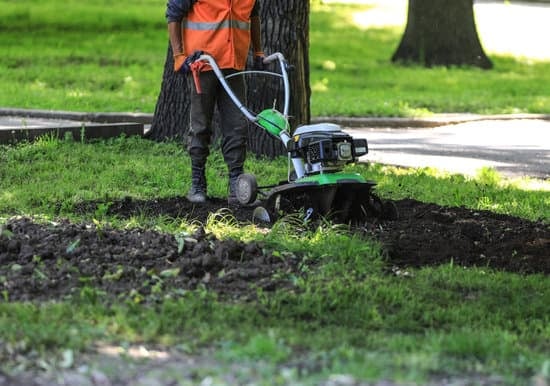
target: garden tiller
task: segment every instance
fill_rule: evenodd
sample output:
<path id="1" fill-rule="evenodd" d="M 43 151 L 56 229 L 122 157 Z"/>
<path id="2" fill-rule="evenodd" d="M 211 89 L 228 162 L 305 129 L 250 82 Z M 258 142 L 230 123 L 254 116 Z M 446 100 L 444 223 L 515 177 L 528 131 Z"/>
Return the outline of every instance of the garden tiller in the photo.
<path id="1" fill-rule="evenodd" d="M 367 180 L 357 173 L 343 172 L 343 166 L 356 161 L 359 157 L 368 153 L 367 139 L 355 139 L 343 131 L 340 126 L 332 123 L 323 123 L 300 126 L 291 134 L 288 119 L 290 92 L 288 73 L 288 65 L 282 53 L 275 53 L 264 58 L 264 64 L 278 62 L 279 71 L 242 71 L 226 76 L 222 74 L 213 57 L 203 53 L 194 64 L 200 64 L 199 68 L 208 63 L 218 78 L 227 93 L 246 118 L 260 128 L 282 141 L 288 153 L 289 165 L 287 180 L 271 186 L 258 186 L 255 176 L 247 173 L 240 175 L 237 181 L 236 190 L 237 199 L 243 205 L 256 205 L 254 216 L 266 222 L 272 221 L 282 214 L 303 211 L 304 218 L 323 217 L 333 218 L 339 221 L 362 221 L 372 216 L 381 217 L 397 217 L 397 209 L 392 202 L 384 202 L 373 193 L 376 182 Z M 284 90 L 283 112 L 278 111 L 274 108 L 266 109 L 255 115 L 235 96 L 225 79 L 247 73 L 269 75 L 282 79 Z M 196 83 L 197 66 L 193 66 Z"/>

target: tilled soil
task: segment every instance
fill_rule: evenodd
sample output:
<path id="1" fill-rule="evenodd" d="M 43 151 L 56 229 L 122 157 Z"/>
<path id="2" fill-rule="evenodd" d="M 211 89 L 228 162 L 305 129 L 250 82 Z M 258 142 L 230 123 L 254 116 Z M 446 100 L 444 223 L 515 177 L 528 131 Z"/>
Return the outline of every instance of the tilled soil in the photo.
<path id="1" fill-rule="evenodd" d="M 291 286 L 291 277 L 298 275 L 299 255 L 274 253 L 258 242 L 245 243 L 231 239 L 221 240 L 199 228 L 191 235 L 172 235 L 144 229 L 119 230 L 92 224 L 75 224 L 65 220 L 48 224 L 38 223 L 29 218 L 12 218 L 3 225 L 0 234 L 0 292 L 5 299 L 38 301 L 83 296 L 131 297 L 135 301 L 154 301 L 169 292 L 171 297 L 201 286 L 218 292 L 221 296 L 244 300 L 253 298 L 258 289 L 269 291 Z M 373 220 L 355 227 L 352 231 L 381 241 L 386 254 L 388 268 L 416 267 L 449 263 L 465 266 L 477 266 L 526 274 L 550 274 L 550 225 L 484 211 L 475 211 L 464 208 L 446 207 L 406 199 L 395 202 L 400 214 L 399 220 Z M 205 205 L 193 205 L 183 197 L 145 201 L 128 198 L 111 203 L 91 202 L 81 204 L 75 210 L 80 213 L 96 214 L 100 211 L 123 218 L 139 215 L 160 215 L 205 223 L 210 215 L 227 206 L 223 200 L 212 199 Z M 252 208 L 233 207 L 228 211 L 239 222 L 252 222 Z"/>

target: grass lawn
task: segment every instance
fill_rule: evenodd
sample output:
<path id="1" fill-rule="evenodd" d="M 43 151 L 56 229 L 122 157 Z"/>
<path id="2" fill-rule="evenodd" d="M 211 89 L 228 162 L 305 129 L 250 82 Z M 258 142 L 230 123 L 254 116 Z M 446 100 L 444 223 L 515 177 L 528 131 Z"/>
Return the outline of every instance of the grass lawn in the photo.
<path id="1" fill-rule="evenodd" d="M 38 3 L 28 0 L 4 2 L 0 10 L 1 27 L 0 44 L 3 54 L 0 58 L 0 106 L 85 111 L 108 111 L 153 112 L 160 85 L 168 41 L 164 16 L 164 4 L 151 0 L 134 1 L 129 8 L 125 2 L 107 5 L 99 0 L 85 2 L 52 0 Z M 392 27 L 363 28 L 354 17 L 369 9 L 367 5 L 323 4 L 313 1 L 310 24 L 311 106 L 313 116 L 326 115 L 371 116 L 413 116 L 455 112 L 486 113 L 549 113 L 550 99 L 546 86 L 550 81 L 550 62 L 491 55 L 495 69 L 486 71 L 470 68 L 441 68 L 427 69 L 415 66 L 392 65 L 389 60 L 399 41 L 402 28 Z"/>
<path id="2" fill-rule="evenodd" d="M 111 346 L 126 350 L 140 345 L 211 358 L 217 365 L 201 368 L 196 379 L 210 378 L 216 383 L 231 364 L 239 363 L 262 384 L 317 384 L 335 374 L 348 374 L 362 381 L 388 380 L 423 384 L 447 378 L 466 377 L 474 384 L 491 378 L 500 384 L 519 385 L 550 381 L 550 316 L 548 309 L 550 282 L 545 275 L 527 275 L 447 264 L 410 270 L 410 275 L 390 275 L 384 268 L 384 254 L 380 245 L 329 223 L 307 231 L 282 223 L 270 231 L 213 220 L 204 226 L 217 235 L 246 241 L 260 240 L 283 257 L 293 254 L 305 255 L 304 277 L 295 278 L 296 290 L 261 294 L 255 302 L 221 301 L 215 293 L 202 288 L 181 295 L 175 287 L 154 302 L 137 303 L 131 294 L 112 302 L 82 280 L 82 290 L 70 299 L 39 303 L 11 301 L 5 289 L 0 294 L 0 371 L 11 375 L 30 369 L 71 368 L 85 360 L 91 347 Z M 147 0 L 113 4 L 103 1 L 50 0 L 41 2 L 5 0 L 0 8 L 0 106 L 88 111 L 129 111 L 152 112 L 158 93 L 167 43 L 163 3 Z M 547 91 L 550 62 L 526 62 L 508 57 L 492 57 L 496 68 L 489 72 L 470 68 L 430 69 L 394 66 L 387 62 L 400 36 L 394 28 L 362 30 L 345 21 L 351 14 L 365 9 L 365 5 L 312 5 L 311 26 L 311 55 L 312 111 L 314 115 L 376 115 L 405 116 L 443 112 L 501 113 L 550 111 L 550 97 Z M 128 196 L 145 199 L 180 196 L 187 188 L 190 160 L 179 144 L 153 142 L 137 138 L 121 138 L 87 143 L 45 137 L 35 142 L 0 147 L 0 241 L 10 240 L 10 231 L 3 225 L 13 216 L 32 216 L 36 221 L 51 225 L 63 219 L 124 230 L 142 228 L 178 235 L 198 226 L 179 219 L 143 216 L 124 220 L 98 212 L 91 216 L 73 212 L 75 204 L 89 200 L 113 200 Z M 376 179 L 381 196 L 394 199 L 408 197 L 444 205 L 483 209 L 537 221 L 545 227 L 550 220 L 550 189 L 548 181 L 506 180 L 486 169 L 475 178 L 444 174 L 434 169 L 402 169 L 378 166 L 351 165 L 349 169 Z M 247 169 L 266 182 L 276 182 L 286 175 L 286 159 L 269 160 L 248 158 Z M 220 198 L 226 194 L 223 160 L 217 152 L 209 159 L 210 194 Z M 7 277 L 0 276 L 0 288 L 7 288 Z M 39 255 L 32 257 L 34 264 L 44 263 Z M 24 269 L 10 263 L 10 270 Z"/>
<path id="3" fill-rule="evenodd" d="M 0 304 L 1 369 L 12 374 L 28 368 L 61 368 L 81 363 L 90 347 L 111 346 L 123 350 L 141 345 L 214 358 L 217 364 L 201 370 L 205 375 L 221 381 L 228 365 L 240 363 L 248 378 L 255 377 L 265 384 L 315 384 L 332 375 L 344 373 L 363 380 L 390 379 L 399 382 L 426 382 L 443 377 L 464 377 L 475 380 L 498 377 L 500 384 L 528 385 L 532 377 L 547 377 L 549 325 L 546 299 L 550 296 L 550 286 L 546 276 L 508 273 L 482 268 L 466 268 L 451 264 L 409 270 L 406 276 L 388 274 L 384 267 L 384 256 L 377 243 L 328 224 L 306 232 L 284 222 L 267 232 L 262 228 L 238 226 L 231 222 L 215 220 L 206 223 L 206 229 L 219 237 L 261 241 L 283 256 L 305 255 L 302 278 L 296 278 L 297 292 L 284 290 L 262 295 L 254 302 L 225 302 L 204 288 L 183 294 L 176 288 L 166 288 L 162 299 L 142 303 L 130 292 L 113 301 L 85 283 L 71 298 L 54 302 L 34 303 L 10 301 L 10 292 L 3 289 Z M 100 207 L 92 216 L 72 211 L 75 205 L 86 200 L 100 199 L 110 201 L 127 196 L 146 199 L 180 196 L 189 177 L 189 159 L 178 144 L 156 143 L 137 138 L 124 138 L 88 143 L 45 138 L 34 143 L 0 148 L 0 240 L 9 240 L 10 232 L 2 224 L 14 215 L 33 216 L 37 221 L 52 225 L 61 218 L 124 230 L 139 227 L 176 235 L 198 226 L 181 219 L 141 216 L 124 219 L 107 215 Z M 550 218 L 548 190 L 529 190 L 527 180 L 509 181 L 488 170 L 474 178 L 444 174 L 428 169 L 410 170 L 356 165 L 349 168 L 379 181 L 379 194 L 389 198 L 412 197 L 439 204 L 485 209 L 548 222 Z M 286 172 L 286 159 L 271 161 L 249 158 L 247 168 L 268 183 L 280 180 Z M 209 178 L 211 195 L 225 196 L 225 179 L 215 173 L 224 168 L 220 154 L 212 155 Z M 39 266 L 47 261 L 34 256 L 36 280 L 40 280 Z M 8 276 L 0 277 L 0 285 L 7 286 Z M 103 280 L 118 280 L 115 272 Z M 22 269 L 10 262 L 11 270 Z"/>

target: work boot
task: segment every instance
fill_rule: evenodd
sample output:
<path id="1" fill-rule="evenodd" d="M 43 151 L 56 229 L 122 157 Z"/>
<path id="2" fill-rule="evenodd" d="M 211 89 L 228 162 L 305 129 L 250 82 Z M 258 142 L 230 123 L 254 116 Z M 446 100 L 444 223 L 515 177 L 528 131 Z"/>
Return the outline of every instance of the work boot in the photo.
<path id="1" fill-rule="evenodd" d="M 236 194 L 237 188 L 237 180 L 239 176 L 243 172 L 240 172 L 236 173 L 231 173 L 229 177 L 229 183 L 228 204 L 231 205 L 240 205 Z"/>
<path id="2" fill-rule="evenodd" d="M 192 167 L 192 184 L 190 189 L 186 196 L 189 201 L 193 203 L 205 203 L 207 199 L 206 193 L 207 191 L 207 187 L 204 168 L 200 168 Z"/>

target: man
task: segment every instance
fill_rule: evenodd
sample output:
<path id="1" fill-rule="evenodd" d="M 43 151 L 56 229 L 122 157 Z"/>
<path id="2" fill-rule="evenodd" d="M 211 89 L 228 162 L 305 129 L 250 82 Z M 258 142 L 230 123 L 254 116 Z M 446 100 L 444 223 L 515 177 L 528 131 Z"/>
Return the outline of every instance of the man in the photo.
<path id="1" fill-rule="evenodd" d="M 254 52 L 254 64 L 262 64 L 264 55 L 261 49 L 259 5 L 255 0 L 168 0 L 166 14 L 170 42 L 174 56 L 174 72 L 188 73 L 193 59 L 201 52 L 212 55 L 225 76 L 244 69 L 251 44 Z M 206 201 L 207 186 L 205 174 L 205 169 L 212 133 L 212 117 L 216 104 L 220 113 L 222 141 L 221 148 L 229 173 L 229 185 L 228 204 L 238 204 L 235 193 L 237 177 L 242 174 L 246 155 L 247 121 L 225 91 L 210 68 L 199 73 L 201 93 L 197 92 L 192 76 L 188 76 L 192 93 L 190 99 L 190 127 L 187 147 L 192 162 L 192 185 L 187 195 L 188 200 L 195 203 L 202 203 Z M 226 80 L 239 100 L 245 100 L 245 87 L 243 77 L 237 76 Z"/>

